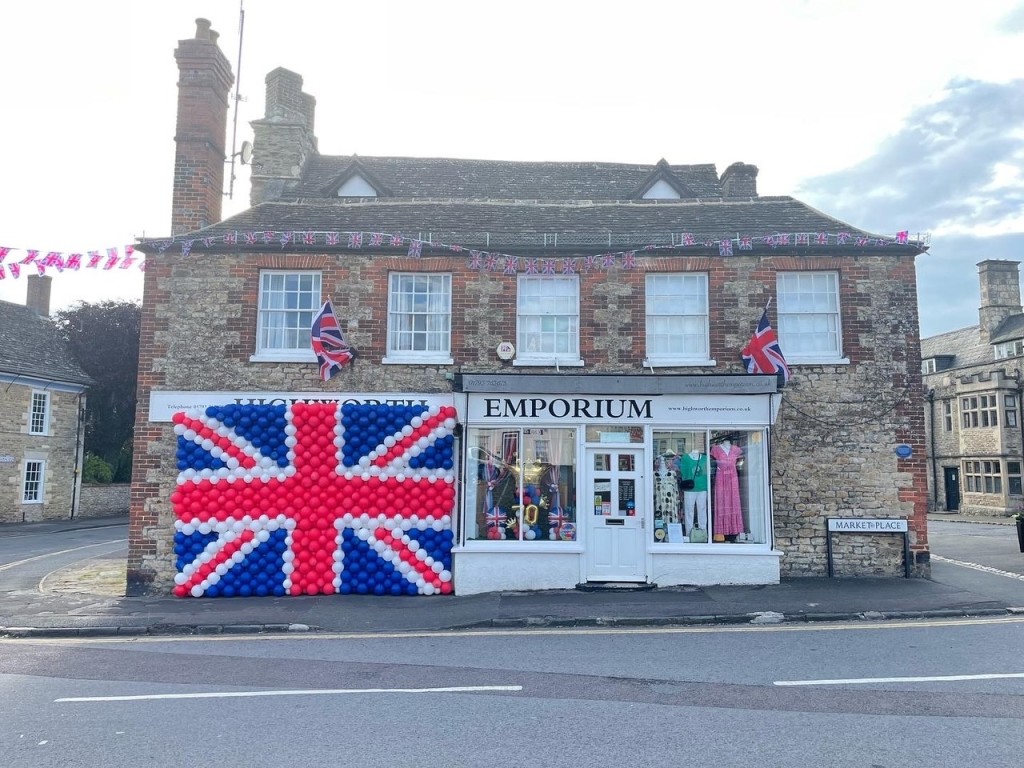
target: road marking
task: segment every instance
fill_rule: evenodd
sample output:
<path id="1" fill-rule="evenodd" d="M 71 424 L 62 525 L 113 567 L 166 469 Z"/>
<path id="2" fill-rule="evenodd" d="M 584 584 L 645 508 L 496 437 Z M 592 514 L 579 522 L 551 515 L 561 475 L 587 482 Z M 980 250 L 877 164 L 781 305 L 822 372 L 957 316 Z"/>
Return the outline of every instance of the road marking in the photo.
<path id="1" fill-rule="evenodd" d="M 46 553 L 18 561 L 13 562 L 0 566 L 0 571 L 3 571 L 38 560 L 90 548 L 117 543 L 127 543 L 127 539 L 117 539 L 68 549 L 55 552 Z"/>
<path id="2" fill-rule="evenodd" d="M 806 680 L 774 681 L 773 685 L 780 686 L 846 685 L 865 684 L 892 683 L 939 682 L 977 680 L 1024 678 L 1024 673 L 995 673 L 991 674 L 934 676 L 838 679 Z"/>
<path id="3" fill-rule="evenodd" d="M 970 562 L 958 560 L 932 554 L 930 559 L 959 566 L 1014 579 L 1024 581 L 1024 575 Z"/>
<path id="4" fill-rule="evenodd" d="M 950 627 L 1024 623 L 1024 615 L 1015 616 L 930 620 L 893 620 L 886 622 L 876 621 L 853 623 L 820 623 L 764 626 L 750 625 L 724 627 L 718 626 L 659 627 L 641 628 L 537 628 L 490 630 L 442 630 L 399 632 L 285 632 L 252 634 L 188 635 L 156 635 L 152 636 L 57 638 L 38 637 L 24 638 L 0 638 L 0 644 L 67 645 L 111 645 L 181 643 L 218 643 L 345 640 L 360 641 L 436 638 L 502 637 L 610 635 L 662 635 L 760 632 L 802 632 L 880 630 Z"/>
<path id="5" fill-rule="evenodd" d="M 507 686 L 479 686 L 414 688 L 321 689 L 256 691 L 248 691 L 138 695 L 61 698 L 55 699 L 53 703 L 77 703 L 192 699 L 238 698 L 261 697 L 360 694 L 403 693 L 413 694 L 430 693 L 521 692 L 523 686 L 516 685 Z"/>

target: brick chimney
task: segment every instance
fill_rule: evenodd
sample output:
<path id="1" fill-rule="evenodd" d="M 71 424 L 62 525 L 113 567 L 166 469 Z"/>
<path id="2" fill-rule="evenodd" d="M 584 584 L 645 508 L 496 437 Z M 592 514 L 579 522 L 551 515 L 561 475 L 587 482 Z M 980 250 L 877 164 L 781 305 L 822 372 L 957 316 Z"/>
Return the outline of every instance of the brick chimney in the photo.
<path id="1" fill-rule="evenodd" d="M 180 40 L 174 55 L 179 69 L 177 121 L 175 137 L 176 149 L 172 203 L 172 236 L 193 231 L 219 222 L 221 218 L 226 152 L 226 132 L 230 89 L 234 81 L 230 65 L 217 43 L 218 33 L 212 30 L 208 20 L 200 18 L 196 20 L 196 38 Z"/>
<path id="2" fill-rule="evenodd" d="M 986 260 L 978 264 L 980 280 L 980 293 L 979 324 L 981 343 L 989 344 L 993 333 L 1007 317 L 1022 313 L 1019 268 L 1019 262 L 1004 260 Z"/>
<path id="3" fill-rule="evenodd" d="M 266 76 L 265 118 L 251 122 L 254 133 L 250 199 L 252 205 L 271 200 L 279 199 L 287 183 L 297 179 L 309 158 L 319 152 L 314 131 L 316 98 L 302 92 L 303 79 L 300 75 L 283 68 L 277 68 Z"/>
<path id="4" fill-rule="evenodd" d="M 722 174 L 720 181 L 723 198 L 746 198 L 757 197 L 756 180 L 759 170 L 756 166 L 739 162 L 730 165 Z"/>
<path id="5" fill-rule="evenodd" d="M 27 278 L 27 289 L 26 306 L 45 318 L 50 315 L 51 277 L 31 273 Z"/>

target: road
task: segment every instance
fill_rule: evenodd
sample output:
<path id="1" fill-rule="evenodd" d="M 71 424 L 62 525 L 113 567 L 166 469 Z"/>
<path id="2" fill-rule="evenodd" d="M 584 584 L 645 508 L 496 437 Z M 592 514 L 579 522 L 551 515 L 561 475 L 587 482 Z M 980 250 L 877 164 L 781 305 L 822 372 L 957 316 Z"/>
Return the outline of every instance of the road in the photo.
<path id="1" fill-rule="evenodd" d="M 999 619 L 827 626 L 604 630 L 532 630 L 367 636 L 142 639 L 130 641 L 0 641 L 0 695 L 5 703 L 0 732 L 6 766 L 260 766 L 324 764 L 352 766 L 663 766 L 667 765 L 766 766 L 1018 766 L 1024 743 L 1024 616 Z"/>
<path id="2" fill-rule="evenodd" d="M 323 763 L 350 766 L 663 766 L 667 765 L 766 766 L 1018 766 L 1024 746 L 1024 616 L 995 619 L 730 627 L 523 630 L 402 634 L 108 639 L 0 640 L 0 740 L 3 766 L 269 766 Z M 931 526 L 936 578 L 992 596 L 1021 597 L 1023 562 L 1012 527 L 940 522 Z M 123 550 L 124 527 L 0 537 L 0 591 L 37 591 L 52 570 L 84 558 Z"/>

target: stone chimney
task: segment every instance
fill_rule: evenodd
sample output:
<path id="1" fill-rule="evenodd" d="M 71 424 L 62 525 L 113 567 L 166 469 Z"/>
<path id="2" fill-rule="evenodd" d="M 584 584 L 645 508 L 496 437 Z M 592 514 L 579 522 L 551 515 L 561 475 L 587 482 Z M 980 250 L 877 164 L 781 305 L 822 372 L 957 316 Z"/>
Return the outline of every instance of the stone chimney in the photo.
<path id="1" fill-rule="evenodd" d="M 177 120 L 175 137 L 176 149 L 173 185 L 171 233 L 177 235 L 197 230 L 221 221 L 226 153 L 226 132 L 230 89 L 234 81 L 230 65 L 217 43 L 218 33 L 212 30 L 208 20 L 200 18 L 196 20 L 196 33 L 193 39 L 180 40 L 174 55 L 179 69 Z"/>
<path id="2" fill-rule="evenodd" d="M 722 174 L 720 181 L 723 198 L 749 198 L 757 196 L 756 178 L 759 170 L 756 166 L 739 162 L 730 165 Z"/>
<path id="3" fill-rule="evenodd" d="M 319 152 L 314 132 L 315 116 L 315 98 L 302 92 L 302 76 L 283 68 L 277 68 L 266 76 L 265 118 L 251 122 L 254 132 L 250 201 L 252 205 L 280 198 L 286 184 L 299 178 L 308 159 Z"/>
<path id="4" fill-rule="evenodd" d="M 51 277 L 31 273 L 27 278 L 27 291 L 26 306 L 45 318 L 50 315 Z"/>
<path id="5" fill-rule="evenodd" d="M 1006 318 L 1022 313 L 1019 268 L 1019 262 L 1004 260 L 986 260 L 978 264 L 980 280 L 980 298 L 979 323 L 981 342 L 988 345 L 993 333 Z"/>

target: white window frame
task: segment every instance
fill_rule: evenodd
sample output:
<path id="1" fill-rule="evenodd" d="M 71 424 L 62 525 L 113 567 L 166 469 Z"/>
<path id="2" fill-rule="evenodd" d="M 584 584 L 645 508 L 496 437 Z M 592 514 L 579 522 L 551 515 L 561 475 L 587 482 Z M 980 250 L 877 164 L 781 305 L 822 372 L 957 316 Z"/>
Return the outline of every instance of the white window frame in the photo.
<path id="1" fill-rule="evenodd" d="M 450 273 L 391 272 L 388 278 L 387 354 L 382 362 L 386 364 L 454 364 L 451 352 L 452 304 L 452 282 Z M 411 340 L 412 344 L 404 345 L 397 342 L 403 337 Z M 408 348 L 419 346 L 419 342 L 424 342 L 425 349 Z M 430 348 L 432 339 L 438 342 L 435 348 Z"/>
<path id="2" fill-rule="evenodd" d="M 311 322 L 322 305 L 322 273 L 318 270 L 294 270 L 264 269 L 260 271 L 258 283 L 256 342 L 255 354 L 250 357 L 250 362 L 315 362 L 316 358 L 311 345 Z M 280 332 L 294 335 L 294 345 L 273 345 L 265 343 L 270 324 L 280 316 L 284 316 L 285 325 Z M 281 294 L 284 303 L 297 306 L 266 306 L 265 301 L 269 298 L 273 298 L 273 294 Z M 299 285 L 292 287 L 287 285 L 289 278 L 302 282 L 303 278 L 311 278 L 309 289 Z M 279 291 L 268 283 L 281 276 L 286 285 Z M 292 299 L 287 298 L 289 293 L 293 294 Z"/>
<path id="3" fill-rule="evenodd" d="M 937 372 L 937 363 L 935 358 L 927 358 L 922 361 L 922 374 L 925 375 L 932 374 Z"/>
<path id="4" fill-rule="evenodd" d="M 708 274 L 700 272 L 650 273 L 645 276 L 645 366 L 715 366 L 715 361 L 709 357 L 709 319 Z M 680 342 L 679 347 L 669 351 L 657 351 L 659 337 L 663 339 L 669 337 Z"/>
<path id="5" fill-rule="evenodd" d="M 22 477 L 22 504 L 43 504 L 45 499 L 46 461 L 41 459 L 26 459 L 24 463 L 24 469 Z M 30 494 L 30 482 L 34 492 Z"/>
<path id="6" fill-rule="evenodd" d="M 517 279 L 516 355 L 513 366 L 556 366 L 579 367 L 585 365 L 580 356 L 580 283 L 577 275 L 519 275 Z M 568 342 L 566 350 L 541 350 L 545 339 L 557 341 L 561 339 Z M 564 311 L 557 311 L 558 306 L 545 306 L 546 299 L 550 304 L 562 299 Z M 543 327 L 538 331 L 531 329 L 539 323 Z"/>
<path id="7" fill-rule="evenodd" d="M 839 273 L 832 271 L 796 271 L 776 273 L 778 332 L 780 346 L 788 363 L 825 364 L 846 364 L 850 362 L 842 355 L 842 332 L 839 287 Z"/>
<path id="8" fill-rule="evenodd" d="M 1006 359 L 1013 357 L 1018 357 L 1024 355 L 1024 340 L 1020 339 L 1016 339 L 994 345 L 995 355 L 995 360 Z"/>
<path id="9" fill-rule="evenodd" d="M 50 428 L 50 393 L 42 390 L 32 390 L 28 418 L 28 431 L 30 435 L 48 435 Z"/>

